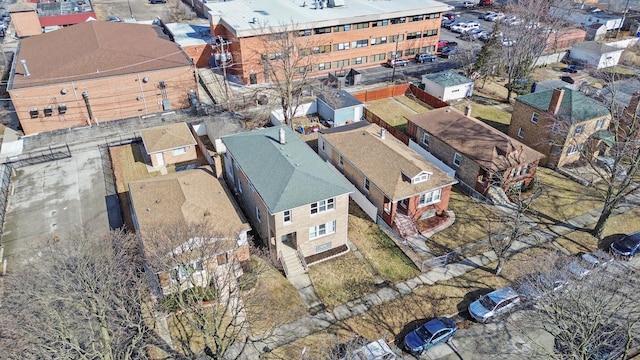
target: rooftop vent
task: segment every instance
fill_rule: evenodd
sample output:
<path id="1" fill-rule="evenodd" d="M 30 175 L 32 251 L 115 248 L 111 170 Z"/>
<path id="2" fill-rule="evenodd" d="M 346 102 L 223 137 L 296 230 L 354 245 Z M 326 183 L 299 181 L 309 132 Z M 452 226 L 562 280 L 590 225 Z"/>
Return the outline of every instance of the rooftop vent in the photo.
<path id="1" fill-rule="evenodd" d="M 30 76 L 30 73 L 27 66 L 26 60 L 22 59 L 24 60 L 20 60 L 21 63 L 23 67 L 24 71 L 24 76 Z"/>

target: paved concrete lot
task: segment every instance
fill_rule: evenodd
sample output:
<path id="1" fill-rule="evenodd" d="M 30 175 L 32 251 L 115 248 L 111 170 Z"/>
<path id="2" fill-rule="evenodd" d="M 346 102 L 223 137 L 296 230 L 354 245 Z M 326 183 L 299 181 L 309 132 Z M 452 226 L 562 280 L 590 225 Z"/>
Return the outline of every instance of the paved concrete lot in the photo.
<path id="1" fill-rule="evenodd" d="M 17 170 L 16 176 L 12 178 L 13 193 L 9 198 L 2 241 L 5 251 L 5 255 L 9 263 L 19 254 L 38 242 L 57 236 L 63 236 L 78 227 L 83 226 L 109 231 L 109 220 L 107 212 L 105 187 L 100 156 L 97 146 L 95 148 L 81 152 L 75 152 L 71 158 L 25 167 Z"/>

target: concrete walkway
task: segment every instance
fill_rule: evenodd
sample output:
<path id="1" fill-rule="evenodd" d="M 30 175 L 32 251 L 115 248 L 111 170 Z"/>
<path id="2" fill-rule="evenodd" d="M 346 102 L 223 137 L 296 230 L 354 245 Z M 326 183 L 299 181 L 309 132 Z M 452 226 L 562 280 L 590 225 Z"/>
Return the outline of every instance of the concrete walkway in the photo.
<path id="1" fill-rule="evenodd" d="M 489 264 L 497 260 L 496 254 L 492 251 L 487 252 L 461 260 L 461 261 L 427 271 L 414 278 L 389 286 L 384 287 L 375 292 L 336 307 L 331 311 L 323 311 L 276 328 L 272 333 L 256 337 L 263 340 L 245 348 L 240 355 L 239 359 L 255 359 L 264 353 L 310 335 L 327 329 L 333 324 L 363 313 L 374 307 L 394 300 L 399 297 L 407 295 L 419 288 L 433 285 L 439 282 L 448 280 Z M 547 228 L 534 228 L 529 235 L 515 242 L 510 251 L 513 254 L 546 242 L 553 242 L 558 237 L 579 229 L 587 228 L 596 222 L 602 209 L 596 209 L 561 223 L 556 224 Z M 640 203 L 640 194 L 635 194 L 627 197 L 615 214 L 620 214 L 633 208 L 637 208 Z M 232 348 L 229 355 L 232 359 L 240 352 L 240 348 Z"/>

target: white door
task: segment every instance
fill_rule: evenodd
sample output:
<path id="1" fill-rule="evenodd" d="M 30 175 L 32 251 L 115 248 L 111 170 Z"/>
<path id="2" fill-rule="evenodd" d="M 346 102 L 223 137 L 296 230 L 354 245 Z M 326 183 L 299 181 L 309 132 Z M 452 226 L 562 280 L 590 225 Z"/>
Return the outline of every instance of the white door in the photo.
<path id="1" fill-rule="evenodd" d="M 163 166 L 165 165 L 164 160 L 162 153 L 157 153 L 155 154 L 156 158 L 156 165 L 159 166 Z"/>

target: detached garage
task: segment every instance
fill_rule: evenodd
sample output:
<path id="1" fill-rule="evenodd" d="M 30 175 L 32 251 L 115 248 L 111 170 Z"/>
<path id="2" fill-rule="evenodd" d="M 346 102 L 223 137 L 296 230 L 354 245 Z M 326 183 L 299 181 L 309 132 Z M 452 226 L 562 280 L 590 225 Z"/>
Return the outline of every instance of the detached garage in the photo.
<path id="1" fill-rule="evenodd" d="M 330 122 L 334 127 L 356 122 L 361 120 L 363 115 L 363 103 L 347 92 L 343 90 L 339 90 L 335 92 L 331 91 L 327 94 L 322 93 L 317 96 L 317 110 L 319 115 Z"/>
<path id="2" fill-rule="evenodd" d="M 448 101 L 460 99 L 471 96 L 473 91 L 474 81 L 453 71 L 447 71 L 423 75 L 422 78 L 422 82 L 425 86 L 424 91 L 444 101 Z"/>
<path id="3" fill-rule="evenodd" d="M 601 69 L 617 65 L 624 49 L 617 48 L 606 44 L 597 43 L 597 42 L 592 41 L 574 44 L 570 51 L 570 59 L 586 63 L 587 65 L 596 69 Z"/>

